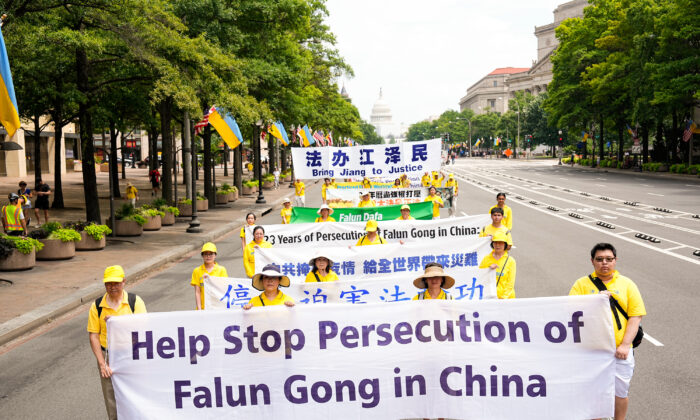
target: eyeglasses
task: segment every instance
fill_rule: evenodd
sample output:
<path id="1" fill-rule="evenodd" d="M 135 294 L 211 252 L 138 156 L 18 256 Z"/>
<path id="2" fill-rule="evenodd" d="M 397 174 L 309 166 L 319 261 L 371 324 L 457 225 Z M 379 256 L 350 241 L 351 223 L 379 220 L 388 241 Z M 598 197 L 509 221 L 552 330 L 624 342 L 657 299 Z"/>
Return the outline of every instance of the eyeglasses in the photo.
<path id="1" fill-rule="evenodd" d="M 616 260 L 616 258 L 614 257 L 598 257 L 594 258 L 594 260 L 595 262 L 600 263 L 605 262 L 610 263 Z"/>

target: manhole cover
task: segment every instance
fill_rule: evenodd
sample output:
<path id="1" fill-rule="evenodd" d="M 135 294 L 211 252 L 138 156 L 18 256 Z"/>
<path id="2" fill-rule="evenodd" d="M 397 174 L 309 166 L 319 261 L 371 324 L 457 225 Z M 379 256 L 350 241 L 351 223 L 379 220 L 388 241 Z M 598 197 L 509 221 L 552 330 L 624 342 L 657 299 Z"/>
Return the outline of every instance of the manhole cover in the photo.
<path id="1" fill-rule="evenodd" d="M 0 277 L 0 287 L 7 286 L 11 286 L 13 285 L 13 281 L 5 279 L 1 279 Z"/>

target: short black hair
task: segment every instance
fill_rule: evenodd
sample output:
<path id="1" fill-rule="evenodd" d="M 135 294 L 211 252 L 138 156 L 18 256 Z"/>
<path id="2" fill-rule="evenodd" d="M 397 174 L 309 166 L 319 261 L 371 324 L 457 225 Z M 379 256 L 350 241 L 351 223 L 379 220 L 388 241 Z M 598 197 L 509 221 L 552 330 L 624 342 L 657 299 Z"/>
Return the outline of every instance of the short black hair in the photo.
<path id="1" fill-rule="evenodd" d="M 493 207 L 490 212 L 490 214 L 499 213 L 502 215 L 504 215 L 504 212 L 502 208 L 498 207 Z"/>
<path id="2" fill-rule="evenodd" d="M 255 228 L 253 230 L 253 234 L 255 234 L 257 230 L 262 230 L 263 233 L 265 233 L 264 229 L 263 227 L 258 225 L 259 226 L 255 226 Z"/>
<path id="3" fill-rule="evenodd" d="M 252 215 L 255 221 L 256 219 L 257 221 L 257 218 L 255 214 L 251 212 L 246 214 L 246 219 L 245 217 L 246 221 L 250 215 L 251 216 Z"/>
<path id="4" fill-rule="evenodd" d="M 504 196 L 502 197 L 506 198 L 506 193 L 502 192 L 499 192 L 496 197 L 497 199 L 501 196 Z"/>
<path id="5" fill-rule="evenodd" d="M 595 254 L 599 251 L 603 251 L 608 250 L 612 251 L 612 252 L 615 258 L 616 256 L 616 250 L 614 246 L 612 244 L 608 243 L 598 243 L 591 249 L 590 256 L 591 254 L 591 259 L 595 258 Z"/>

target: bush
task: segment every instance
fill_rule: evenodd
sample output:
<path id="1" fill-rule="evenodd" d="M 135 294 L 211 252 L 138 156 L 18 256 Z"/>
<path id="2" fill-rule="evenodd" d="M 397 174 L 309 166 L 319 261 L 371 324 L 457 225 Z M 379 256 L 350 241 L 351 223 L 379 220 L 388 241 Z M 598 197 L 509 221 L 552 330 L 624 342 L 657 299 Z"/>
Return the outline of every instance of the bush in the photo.
<path id="1" fill-rule="evenodd" d="M 165 199 L 161 198 L 156 198 L 151 204 L 152 208 L 160 209 L 161 208 L 168 205 L 168 203 Z M 144 206 L 143 206 L 141 207 L 146 207 Z"/>
<path id="2" fill-rule="evenodd" d="M 180 212 L 178 208 L 176 207 L 171 206 L 167 206 L 161 209 L 161 210 L 165 212 L 174 214 L 175 216 L 179 216 Z"/>
<path id="3" fill-rule="evenodd" d="M 43 244 L 37 240 L 29 237 L 25 238 L 5 235 L 0 235 L 0 258 L 6 258 L 12 251 L 13 248 L 24 254 L 30 254 L 34 250 L 38 251 L 43 249 Z"/>
<path id="4" fill-rule="evenodd" d="M 207 198 L 203 196 L 198 194 L 196 198 L 199 201 L 206 201 L 207 199 Z"/>
<path id="5" fill-rule="evenodd" d="M 115 216 L 116 220 L 134 221 L 142 226 L 147 222 L 146 218 L 141 215 L 130 203 L 125 203 L 115 212 Z"/>
<path id="6" fill-rule="evenodd" d="M 145 217 L 151 217 L 162 216 L 160 217 L 166 216 L 164 212 L 158 209 L 147 208 L 143 208 L 141 209 L 140 210 L 140 214 Z"/>
<path id="7" fill-rule="evenodd" d="M 190 199 L 180 199 L 178 203 L 181 204 L 188 205 L 192 205 L 192 200 Z"/>
<path id="8" fill-rule="evenodd" d="M 670 172 L 682 174 L 688 173 L 689 172 L 689 168 L 687 164 L 675 164 L 670 167 Z"/>
<path id="9" fill-rule="evenodd" d="M 224 188 L 219 188 L 216 192 L 217 195 L 228 195 L 229 193 L 229 191 L 227 190 L 222 189 Z"/>
<path id="10" fill-rule="evenodd" d="M 48 237 L 48 239 L 59 239 L 63 242 L 77 242 L 82 239 L 81 235 L 76 230 L 70 229 L 62 228 L 64 229 L 58 229 L 52 232 Z"/>
<path id="11" fill-rule="evenodd" d="M 104 236 L 112 233 L 112 230 L 106 225 L 98 225 L 93 223 L 84 227 L 84 232 L 95 240 L 100 241 Z"/>
<path id="12" fill-rule="evenodd" d="M 263 182 L 274 182 L 275 177 L 274 176 L 273 174 L 268 174 L 264 176 L 263 177 Z"/>

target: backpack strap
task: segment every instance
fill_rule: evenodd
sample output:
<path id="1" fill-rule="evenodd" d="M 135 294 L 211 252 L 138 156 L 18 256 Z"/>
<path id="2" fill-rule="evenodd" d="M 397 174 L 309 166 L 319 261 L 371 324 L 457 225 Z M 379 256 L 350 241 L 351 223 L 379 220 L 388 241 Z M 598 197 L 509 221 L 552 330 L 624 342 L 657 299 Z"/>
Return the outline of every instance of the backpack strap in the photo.
<path id="1" fill-rule="evenodd" d="M 619 318 L 618 311 L 628 320 L 628 315 L 622 308 L 618 301 L 611 295 L 609 299 L 610 299 L 610 306 L 615 318 L 617 329 L 621 331 L 622 327 L 621 322 Z M 597 287 L 599 291 L 603 291 L 608 290 L 605 284 L 598 277 L 594 277 L 591 275 L 587 276 L 596 287 Z"/>
<path id="2" fill-rule="evenodd" d="M 497 287 L 500 281 L 500 277 L 502 276 L 505 269 L 508 261 L 509 259 L 509 254 L 508 256 L 502 267 L 501 271 L 499 275 L 497 275 Z"/>
<path id="3" fill-rule="evenodd" d="M 380 239 L 380 244 L 384 244 L 385 242 L 385 241 L 382 237 L 378 235 L 379 241 Z"/>
<path id="4" fill-rule="evenodd" d="M 102 307 L 100 306 L 103 298 L 103 296 L 99 296 L 95 301 L 95 303 L 97 311 L 98 319 L 100 318 L 102 310 Z"/>
<path id="5" fill-rule="evenodd" d="M 263 299 L 262 300 L 262 295 L 259 295 L 259 299 L 262 305 L 262 306 L 266 306 Z"/>
<path id="6" fill-rule="evenodd" d="M 128 303 L 131 310 L 132 314 L 135 313 L 135 306 L 137 295 L 133 294 L 127 293 L 128 299 Z"/>
<path id="7" fill-rule="evenodd" d="M 321 282 L 321 281 L 316 271 L 314 271 L 312 272 L 315 277 L 317 282 Z"/>

